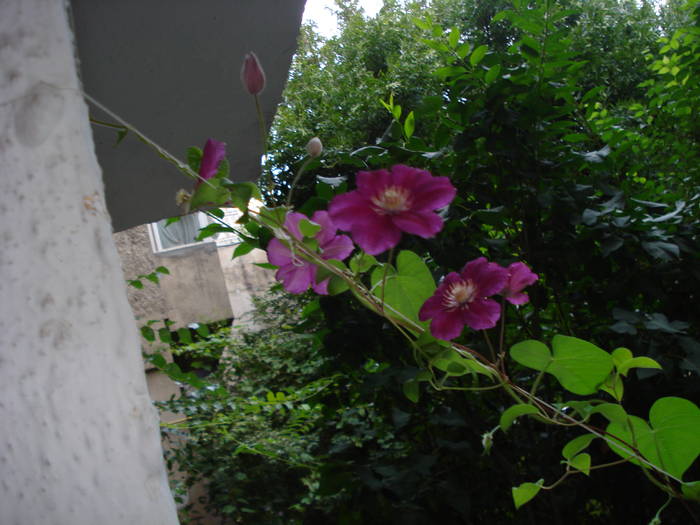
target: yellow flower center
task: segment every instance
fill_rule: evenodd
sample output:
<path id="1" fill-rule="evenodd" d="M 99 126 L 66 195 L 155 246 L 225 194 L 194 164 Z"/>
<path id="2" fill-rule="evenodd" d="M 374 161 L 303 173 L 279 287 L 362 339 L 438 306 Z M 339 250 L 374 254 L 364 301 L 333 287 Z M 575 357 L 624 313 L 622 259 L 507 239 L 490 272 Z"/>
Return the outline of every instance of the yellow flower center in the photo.
<path id="1" fill-rule="evenodd" d="M 412 201 L 410 193 L 406 188 L 398 186 L 387 186 L 380 194 L 370 198 L 375 211 L 380 214 L 389 214 L 391 215 L 406 211 L 410 208 Z"/>
<path id="2" fill-rule="evenodd" d="M 472 280 L 469 279 L 465 281 L 461 280 L 450 285 L 443 299 L 443 306 L 448 310 L 454 310 L 460 308 L 467 309 L 469 304 L 474 300 L 477 293 L 477 287 Z"/>

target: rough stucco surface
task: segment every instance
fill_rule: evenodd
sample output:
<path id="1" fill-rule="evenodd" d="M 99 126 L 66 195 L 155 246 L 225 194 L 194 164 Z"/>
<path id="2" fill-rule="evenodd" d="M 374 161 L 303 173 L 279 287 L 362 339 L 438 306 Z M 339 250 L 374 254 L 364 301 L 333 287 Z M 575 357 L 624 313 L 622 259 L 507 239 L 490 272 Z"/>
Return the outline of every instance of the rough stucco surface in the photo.
<path id="1" fill-rule="evenodd" d="M 274 282 L 274 272 L 256 266 L 252 263 L 264 263 L 268 262 L 265 251 L 256 249 L 244 256 L 231 259 L 236 246 L 219 248 L 219 259 L 224 274 L 235 325 L 239 326 L 243 325 L 252 327 L 252 320 L 249 314 L 254 310 L 252 296 L 264 293 Z"/>
<path id="2" fill-rule="evenodd" d="M 153 272 L 157 267 L 162 265 L 152 251 L 147 225 L 142 225 L 124 231 L 115 233 L 113 237 L 120 258 L 125 279 L 136 279 L 138 275 L 144 275 Z M 128 300 L 132 307 L 135 318 L 140 321 L 147 321 L 153 319 L 163 319 L 168 317 L 168 310 L 165 296 L 161 288 L 148 280 L 142 279 L 144 286 L 141 290 L 131 286 L 127 287 Z"/>
<path id="3" fill-rule="evenodd" d="M 64 3 L 57 0 L 1 0 L 0 5 L 0 162 L 4 192 L 0 193 L 0 298 L 0 421 L 0 524 L 5 525 L 115 525 L 129 524 L 168 525 L 177 523 L 175 507 L 167 485 L 158 430 L 158 419 L 147 392 L 137 333 L 127 300 L 123 278 L 113 240 L 85 107 L 79 91 Z"/>

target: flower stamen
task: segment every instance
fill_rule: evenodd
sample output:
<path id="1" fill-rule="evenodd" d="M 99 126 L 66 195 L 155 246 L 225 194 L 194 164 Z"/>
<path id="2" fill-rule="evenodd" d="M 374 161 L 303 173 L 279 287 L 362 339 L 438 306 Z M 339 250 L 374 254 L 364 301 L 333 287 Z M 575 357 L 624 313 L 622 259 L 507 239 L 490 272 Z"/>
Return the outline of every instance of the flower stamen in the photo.
<path id="1" fill-rule="evenodd" d="M 476 297 L 478 289 L 476 285 L 471 279 L 461 280 L 454 283 L 449 287 L 443 298 L 443 305 L 447 310 L 452 311 L 459 309 L 468 309 L 470 304 Z"/>
<path id="2" fill-rule="evenodd" d="M 393 215 L 401 213 L 410 209 L 412 205 L 412 200 L 411 195 L 408 189 L 404 187 L 394 185 L 386 187 L 378 194 L 374 196 L 370 199 L 373 206 L 373 210 L 377 213 L 383 215 Z"/>

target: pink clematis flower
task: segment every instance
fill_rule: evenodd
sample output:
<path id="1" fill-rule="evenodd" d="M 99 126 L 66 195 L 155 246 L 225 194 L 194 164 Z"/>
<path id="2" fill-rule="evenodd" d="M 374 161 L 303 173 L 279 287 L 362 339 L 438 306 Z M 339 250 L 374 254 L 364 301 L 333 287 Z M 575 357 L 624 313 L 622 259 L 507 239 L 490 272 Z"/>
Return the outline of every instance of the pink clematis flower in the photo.
<path id="1" fill-rule="evenodd" d="M 529 300 L 528 294 L 522 292 L 523 289 L 538 280 L 538 275 L 532 272 L 528 266 L 521 262 L 516 262 L 509 265 L 507 269 L 508 273 L 507 281 L 504 288 L 500 291 L 500 295 L 504 296 L 506 300 L 515 305 L 521 305 L 527 303 Z"/>
<path id="2" fill-rule="evenodd" d="M 241 80 L 247 92 L 252 95 L 257 95 L 264 89 L 266 82 L 265 74 L 255 53 L 251 52 L 245 55 L 241 71 Z"/>
<path id="3" fill-rule="evenodd" d="M 495 326 L 501 314 L 501 308 L 498 302 L 488 298 L 502 290 L 506 282 L 508 274 L 506 269 L 481 257 L 466 264 L 460 273 L 452 272 L 446 276 L 433 295 L 424 303 L 419 312 L 419 319 L 424 322 L 431 318 L 430 331 L 433 336 L 440 339 L 449 340 L 459 337 L 465 324 L 475 330 L 489 329 Z"/>
<path id="4" fill-rule="evenodd" d="M 215 176 L 218 170 L 219 165 L 225 156 L 225 152 L 226 144 L 210 138 L 205 144 L 199 170 L 199 174 L 202 179 L 208 180 Z M 203 182 L 199 178 L 196 184 L 197 186 Z"/>
<path id="5" fill-rule="evenodd" d="M 317 266 L 312 263 L 301 258 L 298 253 L 293 253 L 291 249 L 276 238 L 268 244 L 267 253 L 269 262 L 279 267 L 275 277 L 283 283 L 284 288 L 291 293 L 299 294 L 311 287 L 316 292 L 325 296 L 328 292 L 328 278 L 318 284 L 316 280 Z M 312 217 L 312 221 L 322 227 L 315 237 L 320 247 L 320 254 L 323 259 L 335 259 L 342 260 L 348 257 L 354 248 L 352 241 L 347 235 L 336 235 L 337 229 L 327 211 L 316 211 Z M 298 240 L 302 240 L 303 236 L 299 229 L 299 222 L 307 217 L 300 213 L 294 212 L 288 214 L 284 224 L 287 230 Z"/>
<path id="6" fill-rule="evenodd" d="M 434 177 L 427 171 L 403 165 L 395 165 L 390 170 L 360 171 L 356 177 L 357 190 L 336 196 L 329 205 L 329 212 L 333 220 L 340 229 L 351 232 L 353 240 L 368 254 L 376 255 L 396 246 L 400 240 L 402 231 L 425 238 L 433 237 L 442 229 L 443 219 L 433 211 L 444 207 L 450 203 L 456 194 L 456 190 L 447 177 Z"/>

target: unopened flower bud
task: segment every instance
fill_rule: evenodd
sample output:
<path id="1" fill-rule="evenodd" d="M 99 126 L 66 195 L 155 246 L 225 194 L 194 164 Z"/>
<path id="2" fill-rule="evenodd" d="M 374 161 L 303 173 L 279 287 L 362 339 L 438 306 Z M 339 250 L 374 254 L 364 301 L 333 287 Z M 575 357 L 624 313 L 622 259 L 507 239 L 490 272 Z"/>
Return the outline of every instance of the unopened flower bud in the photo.
<path id="1" fill-rule="evenodd" d="M 320 156 L 323 150 L 323 145 L 321 141 L 318 137 L 314 137 L 310 139 L 306 146 L 306 149 L 310 157 L 315 158 Z"/>
<path id="2" fill-rule="evenodd" d="M 266 81 L 265 74 L 255 53 L 251 52 L 246 54 L 241 71 L 241 79 L 244 86 L 250 95 L 257 95 L 264 89 Z"/>

